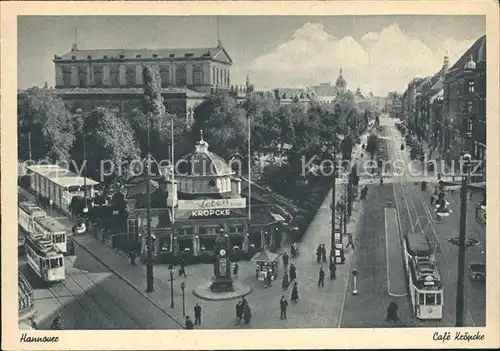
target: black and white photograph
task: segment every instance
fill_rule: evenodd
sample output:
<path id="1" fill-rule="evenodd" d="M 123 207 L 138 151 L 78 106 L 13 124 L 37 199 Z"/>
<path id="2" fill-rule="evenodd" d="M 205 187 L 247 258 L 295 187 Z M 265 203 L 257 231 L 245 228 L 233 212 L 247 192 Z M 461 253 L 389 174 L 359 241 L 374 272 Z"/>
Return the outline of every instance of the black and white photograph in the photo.
<path id="1" fill-rule="evenodd" d="M 167 331 L 200 330 L 258 331 L 324 329 L 356 330 L 359 344 L 370 328 L 395 331 L 411 345 L 403 330 L 426 330 L 425 341 L 440 347 L 499 342 L 486 328 L 498 329 L 498 314 L 491 316 L 489 285 L 498 299 L 498 247 L 487 249 L 487 232 L 496 232 L 487 224 L 487 178 L 498 187 L 498 174 L 487 177 L 487 164 L 498 171 L 498 140 L 487 154 L 487 124 L 499 114 L 487 107 L 490 83 L 487 67 L 498 70 L 498 34 L 490 41 L 486 14 L 348 14 L 294 15 L 196 14 L 78 14 L 76 7 L 71 14 L 18 15 L 16 20 L 17 68 L 9 88 L 16 91 L 17 123 L 9 131 L 13 143 L 2 142 L 2 159 L 16 155 L 17 170 L 2 166 L 4 178 L 11 175 L 17 183 L 17 208 L 14 189 L 8 203 L 16 217 L 3 215 L 3 221 L 17 221 L 18 338 L 20 347 L 58 347 L 53 337 L 68 331 Z M 488 199 L 498 207 L 498 193 Z M 14 125 L 14 114 L 2 117 Z"/>

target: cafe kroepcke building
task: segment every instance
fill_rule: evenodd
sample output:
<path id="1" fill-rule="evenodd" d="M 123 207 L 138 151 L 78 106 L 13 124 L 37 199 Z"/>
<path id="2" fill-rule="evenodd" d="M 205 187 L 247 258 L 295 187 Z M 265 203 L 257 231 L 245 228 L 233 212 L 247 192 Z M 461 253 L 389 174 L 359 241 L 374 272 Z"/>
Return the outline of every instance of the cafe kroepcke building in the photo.
<path id="1" fill-rule="evenodd" d="M 151 178 L 151 224 L 153 240 L 153 257 L 169 252 L 178 255 L 182 253 L 197 255 L 205 251 L 214 252 L 217 238 L 222 234 L 226 239 L 230 248 L 248 251 L 249 247 L 262 248 L 276 245 L 284 225 L 286 214 L 282 212 L 283 216 L 259 201 L 260 197 L 256 192 L 257 199 L 254 207 L 252 195 L 252 210 L 250 221 L 248 213 L 248 194 L 242 194 L 242 181 L 248 189 L 248 182 L 240 178 L 224 159 L 208 150 L 209 145 L 202 137 L 196 144 L 194 152 L 184 156 L 177 162 L 176 169 L 170 167 L 159 171 L 158 177 Z M 127 224 L 129 239 L 140 248 L 142 256 L 147 253 L 147 205 L 146 180 L 143 176 L 130 179 L 127 185 L 127 193 L 126 198 L 128 214 Z"/>

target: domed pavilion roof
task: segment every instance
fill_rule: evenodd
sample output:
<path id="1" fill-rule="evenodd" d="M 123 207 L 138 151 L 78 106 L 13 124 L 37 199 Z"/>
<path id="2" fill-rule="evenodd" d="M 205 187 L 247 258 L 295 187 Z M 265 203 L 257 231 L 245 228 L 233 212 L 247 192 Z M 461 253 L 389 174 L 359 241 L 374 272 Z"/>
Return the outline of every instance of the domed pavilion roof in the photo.
<path id="1" fill-rule="evenodd" d="M 223 158 L 209 151 L 208 150 L 209 145 L 203 138 L 203 131 L 201 131 L 201 138 L 195 145 L 195 152 L 183 156 L 178 163 L 177 172 L 179 176 L 206 177 L 216 177 L 234 175 L 235 173 Z"/>

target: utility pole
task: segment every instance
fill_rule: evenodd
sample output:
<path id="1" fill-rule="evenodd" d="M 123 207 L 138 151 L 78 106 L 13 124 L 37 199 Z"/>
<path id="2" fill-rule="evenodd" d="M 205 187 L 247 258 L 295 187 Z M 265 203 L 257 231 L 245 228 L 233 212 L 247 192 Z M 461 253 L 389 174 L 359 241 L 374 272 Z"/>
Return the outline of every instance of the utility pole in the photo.
<path id="1" fill-rule="evenodd" d="M 32 157 L 31 142 L 31 132 L 28 132 L 28 140 L 29 154 L 29 158 L 30 162 L 32 161 Z"/>
<path id="2" fill-rule="evenodd" d="M 471 155 L 467 151 L 471 149 L 472 125 L 471 126 L 470 115 L 467 120 L 467 129 L 465 135 L 465 145 L 462 160 L 462 174 L 461 197 L 460 223 L 459 240 L 458 270 L 457 283 L 456 314 L 456 320 L 455 327 L 464 327 L 465 292 L 464 285 L 465 276 L 466 244 L 467 218 L 467 202 L 468 184 L 470 176 L 471 166 Z"/>
<path id="3" fill-rule="evenodd" d="M 337 139 L 336 122 L 336 118 L 334 124 L 333 147 L 333 180 L 332 191 L 331 214 L 331 247 L 332 253 L 334 253 L 335 247 L 335 228 L 336 220 L 335 213 L 336 205 L 335 201 L 336 195 L 336 176 L 337 170 L 336 163 L 336 147 Z"/>

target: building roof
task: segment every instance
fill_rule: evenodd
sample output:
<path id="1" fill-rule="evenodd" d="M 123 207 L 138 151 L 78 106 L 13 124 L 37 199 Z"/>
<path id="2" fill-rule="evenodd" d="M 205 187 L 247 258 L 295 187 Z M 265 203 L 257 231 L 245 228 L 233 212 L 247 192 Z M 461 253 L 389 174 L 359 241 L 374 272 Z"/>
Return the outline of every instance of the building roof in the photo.
<path id="1" fill-rule="evenodd" d="M 143 94 L 143 88 L 139 87 L 73 87 L 68 88 L 60 88 L 49 90 L 49 93 L 60 95 L 91 95 L 95 94 L 104 95 L 120 94 L 125 95 L 139 95 Z M 171 87 L 166 87 L 161 89 L 162 94 L 184 94 L 188 97 L 197 98 L 202 98 L 206 96 L 206 95 L 187 88 Z"/>
<path id="2" fill-rule="evenodd" d="M 450 69 L 450 71 L 461 69 L 462 70 L 467 62 L 469 62 L 471 54 L 475 62 L 486 62 L 486 35 L 483 36 L 476 40 L 468 50 L 464 52 L 464 53 L 455 63 Z"/>
<path id="3" fill-rule="evenodd" d="M 129 49 L 125 48 L 121 49 L 96 49 L 72 50 L 60 56 L 55 54 L 55 60 L 82 60 L 115 59 L 124 60 L 129 59 L 183 59 L 187 58 L 192 59 L 202 58 L 213 59 L 222 51 L 226 54 L 230 62 L 232 62 L 222 46 L 220 45 L 216 47 L 184 48 L 166 48 L 150 49 L 146 48 L 138 49 Z"/>
<path id="4" fill-rule="evenodd" d="M 252 258 L 252 261 L 257 261 L 270 262 L 274 261 L 279 258 L 279 255 L 275 253 L 273 253 L 264 248 L 261 252 L 257 252 Z"/>
<path id="5" fill-rule="evenodd" d="M 193 176 L 197 177 L 212 176 L 227 176 L 234 175 L 235 173 L 223 158 L 209 151 L 208 150 L 208 143 L 203 140 L 203 135 L 201 135 L 201 140 L 196 143 L 195 148 L 195 152 L 186 155 L 181 158 L 178 164 L 178 172 L 179 176 Z"/>
<path id="6" fill-rule="evenodd" d="M 32 165 L 26 167 L 28 170 L 38 174 L 48 179 L 58 185 L 64 188 L 75 186 L 83 186 L 85 182 L 86 186 L 92 186 L 100 183 L 88 178 L 79 176 L 72 172 L 67 169 L 63 168 L 58 165 Z"/>

